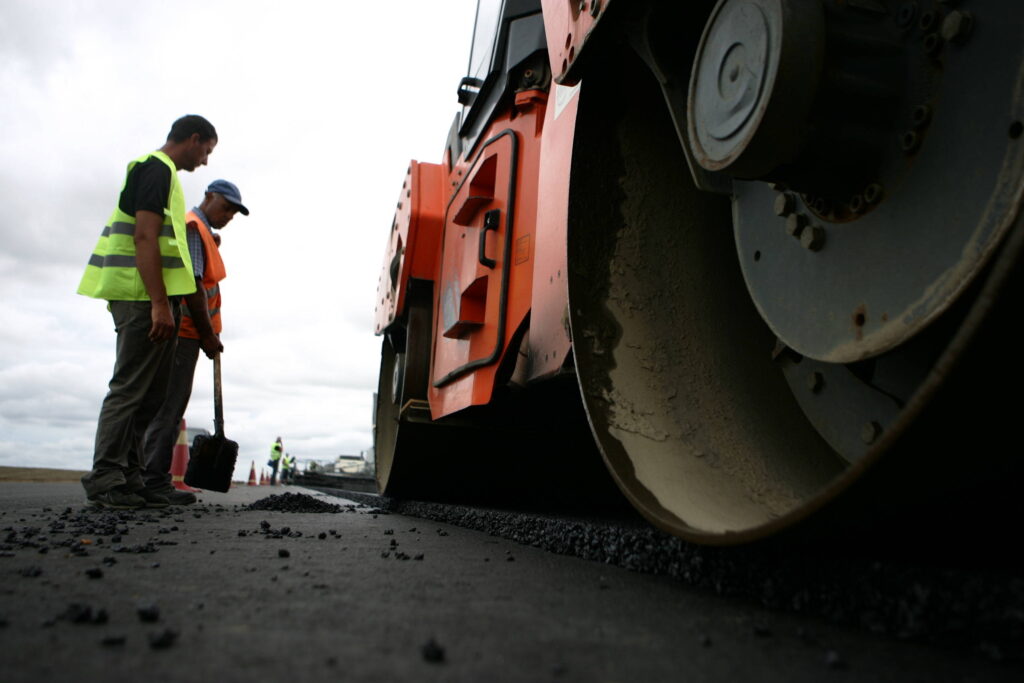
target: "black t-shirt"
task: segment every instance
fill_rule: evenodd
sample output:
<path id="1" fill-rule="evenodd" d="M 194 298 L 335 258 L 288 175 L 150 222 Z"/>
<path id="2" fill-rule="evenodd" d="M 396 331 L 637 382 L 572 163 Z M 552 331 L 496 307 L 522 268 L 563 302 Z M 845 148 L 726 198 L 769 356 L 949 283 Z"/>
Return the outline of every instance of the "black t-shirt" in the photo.
<path id="1" fill-rule="evenodd" d="M 164 211 L 168 204 L 171 182 L 171 170 L 167 165 L 155 156 L 142 163 L 137 164 L 132 168 L 127 177 L 125 186 L 119 198 L 119 209 L 128 215 L 135 216 L 138 210 L 144 210 L 163 215 Z"/>

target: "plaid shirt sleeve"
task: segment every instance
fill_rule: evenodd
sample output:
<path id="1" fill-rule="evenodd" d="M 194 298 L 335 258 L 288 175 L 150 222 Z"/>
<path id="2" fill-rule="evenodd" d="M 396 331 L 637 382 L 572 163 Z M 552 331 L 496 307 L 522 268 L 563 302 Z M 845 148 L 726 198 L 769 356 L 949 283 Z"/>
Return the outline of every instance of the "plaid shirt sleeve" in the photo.
<path id="1" fill-rule="evenodd" d="M 193 265 L 194 277 L 202 279 L 205 268 L 205 254 L 201 236 L 198 231 L 199 227 L 189 223 L 187 227 L 187 241 L 190 255 Z"/>

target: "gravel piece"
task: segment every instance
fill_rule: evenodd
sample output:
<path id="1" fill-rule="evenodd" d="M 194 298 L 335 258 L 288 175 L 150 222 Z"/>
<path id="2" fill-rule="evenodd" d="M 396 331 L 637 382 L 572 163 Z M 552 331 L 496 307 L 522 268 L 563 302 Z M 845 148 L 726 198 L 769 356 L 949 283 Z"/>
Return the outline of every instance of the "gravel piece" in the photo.
<path id="1" fill-rule="evenodd" d="M 104 647 L 116 647 L 123 646 L 127 640 L 126 636 L 120 635 L 105 636 L 100 642 Z"/>
<path id="2" fill-rule="evenodd" d="M 278 557 L 281 558 L 286 558 L 290 557 L 290 552 L 286 549 L 279 549 L 278 552 Z"/>
<path id="3" fill-rule="evenodd" d="M 137 606 L 137 615 L 142 622 L 151 623 L 158 621 L 160 617 L 160 610 L 158 606 L 154 604 L 146 604 Z"/>
<path id="4" fill-rule="evenodd" d="M 178 640 L 179 632 L 169 628 L 157 633 L 152 633 L 148 635 L 148 641 L 151 648 L 156 649 L 165 649 L 170 647 Z"/>
<path id="5" fill-rule="evenodd" d="M 103 573 L 102 569 L 98 568 L 90 568 L 85 571 L 86 576 L 92 579 L 99 579 L 103 577 Z"/>
<path id="6" fill-rule="evenodd" d="M 25 568 L 21 569 L 18 573 L 23 577 L 30 578 L 34 578 L 38 577 L 42 575 L 43 571 L 40 567 L 36 566 L 32 566 Z"/>
<path id="7" fill-rule="evenodd" d="M 112 549 L 116 553 L 145 554 L 158 552 L 158 548 L 152 543 L 132 546 L 119 546 Z M 167 543 L 170 545 L 176 545 L 176 543 Z"/>
<path id="8" fill-rule="evenodd" d="M 436 639 L 432 638 L 421 647 L 422 656 L 425 661 L 433 663 L 443 663 L 446 658 L 445 649 L 434 640 Z"/>
<path id="9" fill-rule="evenodd" d="M 68 621 L 74 624 L 104 624 L 110 619 L 105 609 L 100 608 L 94 611 L 92 607 L 88 605 L 79 603 L 71 603 L 63 613 L 56 618 Z"/>

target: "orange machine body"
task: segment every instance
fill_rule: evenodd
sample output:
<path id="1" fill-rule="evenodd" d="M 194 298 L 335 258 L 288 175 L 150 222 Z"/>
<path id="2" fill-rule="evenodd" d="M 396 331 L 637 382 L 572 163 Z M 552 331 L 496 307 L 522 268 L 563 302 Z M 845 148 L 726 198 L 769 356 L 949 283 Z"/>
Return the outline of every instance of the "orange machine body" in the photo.
<path id="1" fill-rule="evenodd" d="M 380 335 L 403 313 L 410 278 L 430 279 L 434 277 L 438 255 L 437 251 L 444 218 L 444 192 L 447 179 L 445 166 L 412 161 L 409 166 L 399 197 L 378 286 L 378 293 L 375 308 L 375 332 Z"/>
<path id="2" fill-rule="evenodd" d="M 572 350 L 567 322 L 566 239 L 570 167 L 579 87 L 551 86 L 551 90 L 518 91 L 510 107 L 496 114 L 471 151 L 452 161 L 449 154 L 442 165 L 412 162 L 401 191 L 378 288 L 376 330 L 382 334 L 401 317 L 413 278 L 433 283 L 433 327 L 428 396 L 433 420 L 491 401 L 496 385 L 503 381 L 532 382 L 557 374 Z"/>

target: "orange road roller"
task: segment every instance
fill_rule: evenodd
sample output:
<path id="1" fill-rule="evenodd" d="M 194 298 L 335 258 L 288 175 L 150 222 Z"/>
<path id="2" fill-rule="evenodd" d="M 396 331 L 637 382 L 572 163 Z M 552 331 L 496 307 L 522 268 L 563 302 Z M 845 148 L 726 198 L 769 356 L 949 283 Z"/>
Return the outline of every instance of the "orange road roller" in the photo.
<path id="1" fill-rule="evenodd" d="M 954 517 L 997 531 L 1022 520 L 1011 513 L 977 511 L 1020 488 L 1023 455 L 1016 441 L 1021 381 L 1016 313 L 1020 311 L 1024 142 L 1024 4 L 1014 0 L 479 0 L 467 74 L 457 85 L 458 108 L 440 163 L 410 163 L 388 239 L 376 302 L 376 331 L 383 339 L 374 428 L 378 486 L 387 495 L 424 497 L 458 479 L 463 493 L 505 479 L 537 455 L 536 477 L 571 453 L 588 453 L 650 523 L 692 542 L 727 546 L 798 533 L 837 533 L 843 523 L 938 505 Z"/>

